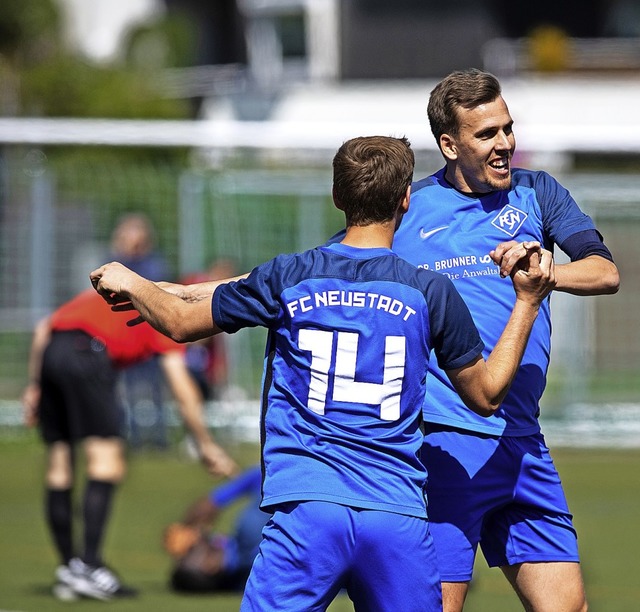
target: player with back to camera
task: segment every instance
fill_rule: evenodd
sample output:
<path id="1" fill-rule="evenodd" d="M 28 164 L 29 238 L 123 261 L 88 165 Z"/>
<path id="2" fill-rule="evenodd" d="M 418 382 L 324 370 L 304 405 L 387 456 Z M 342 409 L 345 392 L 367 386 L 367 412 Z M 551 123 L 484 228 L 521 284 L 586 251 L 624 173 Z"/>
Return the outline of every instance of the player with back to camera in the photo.
<path id="1" fill-rule="evenodd" d="M 494 347 L 513 307 L 514 295 L 507 277 L 523 252 L 523 241 L 537 241 L 551 252 L 556 245 L 570 257 L 571 263 L 555 265 L 556 290 L 578 295 L 615 294 L 619 285 L 618 271 L 592 220 L 584 214 L 566 189 L 547 173 L 511 167 L 516 144 L 512 119 L 495 76 L 475 69 L 451 73 L 432 90 L 428 106 L 429 123 L 445 161 L 445 168 L 413 184 L 412 205 L 394 239 L 393 251 L 417 266 L 438 271 L 450 277 L 469 308 L 485 345 L 485 356 Z M 551 331 L 549 301 L 544 300 L 515 381 L 500 408 L 487 420 L 468 410 L 439 364 L 430 362 L 424 410 L 427 431 L 423 456 L 429 475 L 429 513 L 442 576 L 444 609 L 448 612 L 462 611 L 479 543 L 489 566 L 500 566 L 527 610 L 563 612 L 586 610 L 587 605 L 579 563 L 576 535 L 560 481 L 539 427 L 539 405 L 549 364 Z M 488 259 L 491 249 L 500 268 L 493 267 Z"/>
<path id="2" fill-rule="evenodd" d="M 244 280 L 184 288 L 181 297 L 167 292 L 115 262 L 91 272 L 93 286 L 117 309 L 135 309 L 156 328 L 181 343 L 222 331 L 232 333 L 246 326 L 268 327 L 262 411 L 263 508 L 274 512 L 265 530 L 241 603 L 241 610 L 324 610 L 343 587 L 359 611 L 434 611 L 442 608 L 439 574 L 429 531 L 424 493 L 426 472 L 418 457 L 423 437 L 420 426 L 425 377 L 431 350 L 471 409 L 487 416 L 497 409 L 515 372 L 540 305 L 554 285 L 550 254 L 534 242 L 526 243 L 527 261 L 511 271 L 516 297 L 512 315 L 496 348 L 486 361 L 481 356 L 483 343 L 453 283 L 443 275 L 416 268 L 391 252 L 393 236 L 409 206 L 414 157 L 407 140 L 380 136 L 350 139 L 341 146 L 333 160 L 333 197 L 336 206 L 345 212 L 347 231 L 342 242 L 291 255 L 282 255 L 254 269 Z"/>

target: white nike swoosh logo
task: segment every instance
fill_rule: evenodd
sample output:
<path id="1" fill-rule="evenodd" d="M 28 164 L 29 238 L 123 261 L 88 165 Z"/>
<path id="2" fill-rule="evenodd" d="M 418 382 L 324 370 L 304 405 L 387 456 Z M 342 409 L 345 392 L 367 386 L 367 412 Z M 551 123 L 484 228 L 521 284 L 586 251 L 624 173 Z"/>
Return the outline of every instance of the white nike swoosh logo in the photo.
<path id="1" fill-rule="evenodd" d="M 448 228 L 450 226 L 441 226 L 434 229 L 425 232 L 423 228 L 420 229 L 420 238 L 424 240 L 428 238 L 434 234 Z"/>

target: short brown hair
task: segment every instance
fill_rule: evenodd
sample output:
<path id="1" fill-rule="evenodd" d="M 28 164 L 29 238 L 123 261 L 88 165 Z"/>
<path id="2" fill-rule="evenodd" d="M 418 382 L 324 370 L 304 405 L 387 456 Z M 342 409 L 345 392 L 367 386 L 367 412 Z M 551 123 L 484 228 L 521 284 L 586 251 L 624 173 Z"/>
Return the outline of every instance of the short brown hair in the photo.
<path id="1" fill-rule="evenodd" d="M 436 85 L 430 95 L 428 106 L 428 114 L 431 130 L 439 146 L 441 134 L 457 135 L 459 129 L 457 107 L 472 109 L 479 105 L 491 102 L 501 95 L 501 87 L 497 78 L 492 74 L 473 68 L 468 70 L 452 72 Z"/>
<path id="2" fill-rule="evenodd" d="M 347 226 L 361 226 L 392 220 L 401 200 L 412 181 L 415 159 L 408 139 L 380 136 L 354 138 L 345 142 L 339 149 L 333 159 L 333 193 L 336 204 L 345 214 Z"/>

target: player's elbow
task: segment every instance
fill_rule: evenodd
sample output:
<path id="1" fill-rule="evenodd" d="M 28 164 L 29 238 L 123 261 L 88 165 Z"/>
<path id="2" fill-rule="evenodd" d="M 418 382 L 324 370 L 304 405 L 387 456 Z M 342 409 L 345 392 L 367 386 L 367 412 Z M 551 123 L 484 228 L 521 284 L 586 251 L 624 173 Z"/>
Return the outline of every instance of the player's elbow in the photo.
<path id="1" fill-rule="evenodd" d="M 173 341 L 180 344 L 184 344 L 189 342 L 191 341 L 188 336 L 181 333 L 170 333 L 169 336 Z"/>
<path id="2" fill-rule="evenodd" d="M 592 295 L 608 295 L 618 293 L 620 286 L 620 276 L 617 266 L 611 261 L 602 258 L 598 258 L 600 264 L 594 273 L 592 286 L 593 288 Z M 592 259 L 596 260 L 595 255 Z"/>
<path id="3" fill-rule="evenodd" d="M 188 325 L 184 319 L 179 317 L 167 317 L 169 318 L 154 321 L 153 326 L 164 335 L 177 343 L 183 344 L 191 341 L 191 331 Z"/>
<path id="4" fill-rule="evenodd" d="M 195 324 L 188 318 L 181 318 L 173 321 L 170 328 L 163 332 L 176 342 L 181 344 L 193 342 L 206 338 L 218 332 L 219 330 L 208 325 L 202 326 Z"/>
<path id="5" fill-rule="evenodd" d="M 478 355 L 472 362 L 460 368 L 446 371 L 452 385 L 466 406 L 470 410 L 483 417 L 490 417 L 498 410 L 506 394 L 506 390 L 500 382 L 496 383 L 482 355 Z"/>
<path id="6" fill-rule="evenodd" d="M 480 416 L 486 418 L 493 416 L 494 413 L 495 415 L 496 410 L 485 408 L 479 408 L 481 409 L 476 409 L 475 412 Z"/>
<path id="7" fill-rule="evenodd" d="M 602 280 L 603 288 L 603 294 L 614 294 L 618 292 L 620 287 L 620 278 L 619 273 L 617 267 L 612 265 L 604 276 Z"/>
<path id="8" fill-rule="evenodd" d="M 168 332 L 166 334 L 175 342 L 182 344 L 192 342 L 201 338 L 195 333 L 189 327 L 181 325 L 177 325 L 166 331 Z"/>
<path id="9" fill-rule="evenodd" d="M 487 401 L 488 402 L 478 403 L 465 402 L 468 408 L 477 414 L 482 417 L 487 418 L 495 414 L 500 407 L 500 403 L 491 402 Z"/>
<path id="10" fill-rule="evenodd" d="M 487 390 L 480 391 L 480 387 L 476 387 L 475 393 L 471 394 L 460 393 L 461 398 L 467 407 L 478 415 L 486 418 L 492 416 L 499 409 L 504 398 L 505 393 L 501 393 L 497 396 Z"/>

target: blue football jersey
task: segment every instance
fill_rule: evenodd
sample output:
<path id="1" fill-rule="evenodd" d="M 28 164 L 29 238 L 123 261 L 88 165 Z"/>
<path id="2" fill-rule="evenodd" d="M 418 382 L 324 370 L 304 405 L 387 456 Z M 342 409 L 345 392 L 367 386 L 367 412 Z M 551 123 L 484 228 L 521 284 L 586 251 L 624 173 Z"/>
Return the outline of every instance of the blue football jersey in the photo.
<path id="1" fill-rule="evenodd" d="M 458 368 L 475 359 L 482 351 L 482 343 L 465 304 L 447 277 L 414 267 L 387 249 L 360 249 L 336 243 L 299 254 L 282 255 L 254 269 L 246 279 L 220 286 L 213 295 L 212 311 L 215 322 L 230 334 L 244 327 L 263 326 L 269 329 L 265 357 L 261 422 L 264 476 L 262 507 L 269 508 L 292 501 L 328 501 L 359 508 L 375 509 L 422 517 L 426 516 L 424 489 L 426 472 L 417 456 L 423 440 L 421 412 L 429 357 L 432 350 L 442 368 Z"/>
<path id="2" fill-rule="evenodd" d="M 413 184 L 409 210 L 395 236 L 393 250 L 416 266 L 443 274 L 451 279 L 468 306 L 485 344 L 485 359 L 497 342 L 511 313 L 515 300 L 515 293 L 510 278 L 503 279 L 488 255 L 500 242 L 535 240 L 551 251 L 576 232 L 595 229 L 593 221 L 581 211 L 569 192 L 547 173 L 518 169 L 513 170 L 511 190 L 493 192 L 479 197 L 462 194 L 445 181 L 443 169 L 435 174 Z M 484 418 L 467 409 L 436 362 L 430 364 L 424 407 L 426 421 L 494 435 L 529 435 L 538 431 L 539 401 L 545 387 L 549 361 L 551 326 L 548 298 L 542 305 L 517 375 L 499 411 L 491 417 Z"/>

